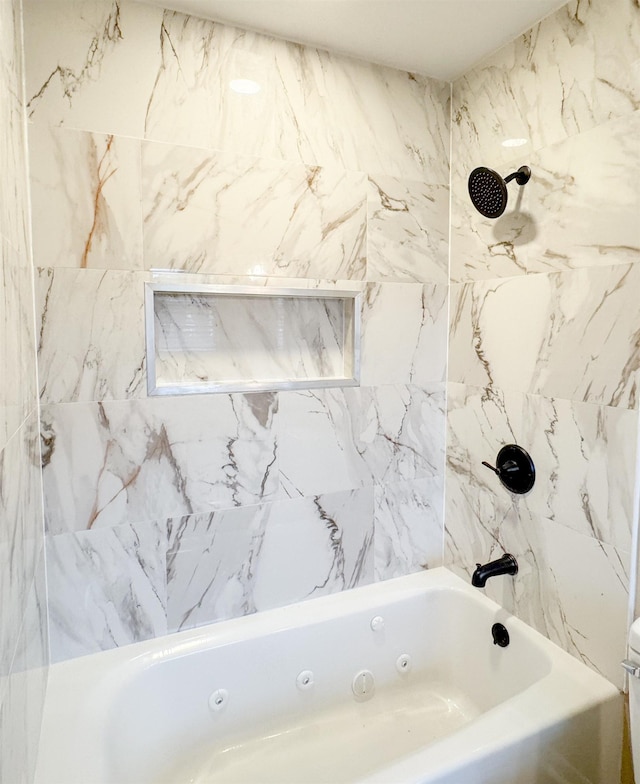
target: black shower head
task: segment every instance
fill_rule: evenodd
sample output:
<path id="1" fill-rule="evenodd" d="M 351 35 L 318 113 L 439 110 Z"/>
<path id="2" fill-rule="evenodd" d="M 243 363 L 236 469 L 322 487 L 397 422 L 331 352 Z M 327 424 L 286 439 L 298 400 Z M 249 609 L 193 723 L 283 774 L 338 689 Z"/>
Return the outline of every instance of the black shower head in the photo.
<path id="1" fill-rule="evenodd" d="M 506 184 L 514 178 L 519 185 L 523 185 L 529 180 L 531 173 L 529 167 L 523 166 L 517 171 L 503 179 L 497 172 L 485 167 L 479 167 L 473 170 L 469 176 L 468 183 L 469 194 L 473 204 L 482 215 L 489 218 L 496 218 L 503 214 L 507 204 L 508 197 Z"/>

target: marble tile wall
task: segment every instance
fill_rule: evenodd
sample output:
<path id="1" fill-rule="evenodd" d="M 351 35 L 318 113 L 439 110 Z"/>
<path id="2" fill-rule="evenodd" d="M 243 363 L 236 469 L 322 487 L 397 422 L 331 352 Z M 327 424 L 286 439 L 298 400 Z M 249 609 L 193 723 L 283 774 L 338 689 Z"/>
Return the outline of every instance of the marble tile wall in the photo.
<path id="1" fill-rule="evenodd" d="M 624 657 L 631 559 L 636 462 L 640 320 L 637 298 L 640 270 L 640 144 L 640 10 L 634 0 L 572 1 L 453 84 L 452 103 L 451 306 L 448 379 L 445 563 L 467 579 L 475 565 L 509 551 L 517 557 L 521 570 L 514 580 L 493 579 L 485 589 L 505 606 L 618 685 L 623 685 L 619 662 Z M 532 180 L 522 188 L 511 182 L 507 211 L 497 220 L 485 219 L 471 206 L 465 184 L 471 168 L 485 165 L 505 175 L 525 163 L 532 168 Z M 536 485 L 527 496 L 511 496 L 480 462 L 492 461 L 504 443 L 519 443 L 529 451 L 538 467 Z M 526 142 L 519 148 L 503 146 L 502 141 L 518 138 Z"/>
<path id="2" fill-rule="evenodd" d="M 52 655 L 57 660 L 438 565 L 442 560 L 448 275 L 450 85 L 132 2 L 109 0 L 25 0 L 25 30 L 40 387 Z M 363 293 L 361 387 L 271 393 L 147 398 L 144 347 L 144 283 L 174 274 L 182 282 L 349 289 Z M 230 79 L 251 78 L 262 87 L 254 96 L 230 92 Z"/>
<path id="3" fill-rule="evenodd" d="M 47 674 L 48 654 L 43 531 L 33 299 L 33 280 L 29 224 L 23 79 L 22 8 L 19 0 L 0 3 L 0 210 L 0 315 L 3 327 L 0 338 L 0 543 L 0 781 L 30 784 L 33 778 Z"/>

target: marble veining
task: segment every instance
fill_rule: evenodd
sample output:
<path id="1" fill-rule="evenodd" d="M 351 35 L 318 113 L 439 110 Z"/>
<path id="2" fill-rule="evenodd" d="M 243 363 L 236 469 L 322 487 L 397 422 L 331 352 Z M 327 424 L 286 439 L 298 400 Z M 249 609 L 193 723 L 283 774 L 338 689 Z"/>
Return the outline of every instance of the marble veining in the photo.
<path id="1" fill-rule="evenodd" d="M 361 383 L 366 386 L 374 386 L 392 384 L 409 384 L 422 385 L 445 381 L 446 375 L 448 312 L 448 286 L 439 284 L 393 283 L 371 283 L 366 286 L 362 314 L 362 364 Z"/>
<path id="2" fill-rule="evenodd" d="M 143 147 L 142 174 L 145 266 L 205 273 L 276 275 L 295 277 L 362 279 L 365 275 L 366 181 L 363 174 L 333 167 L 308 166 L 177 146 L 145 143 Z"/>
<path id="3" fill-rule="evenodd" d="M 280 393 L 279 462 L 281 477 L 281 492 L 291 497 L 315 495 L 377 484 L 437 476 L 443 472 L 445 404 L 444 385 L 436 384 L 425 388 L 409 385 L 318 390 Z"/>
<path id="4" fill-rule="evenodd" d="M 454 148 L 456 165 L 469 171 L 477 165 L 498 165 L 512 158 L 513 150 L 501 145 L 505 139 L 524 138 L 529 143 L 520 149 L 524 155 L 617 118 L 630 115 L 640 107 L 640 82 L 638 75 L 640 52 L 640 10 L 635 0 L 611 0 L 607 2 L 584 2 L 573 0 L 456 81 L 452 101 L 454 134 L 461 143 Z"/>
<path id="5" fill-rule="evenodd" d="M 38 125 L 34 125 L 30 132 L 31 197 L 34 216 L 33 227 L 34 257 L 38 266 L 142 270 L 142 224 L 140 180 L 140 142 L 133 139 Z"/>
<path id="6" fill-rule="evenodd" d="M 464 498 L 474 507 L 487 503 L 504 510 L 512 506 L 564 526 L 628 552 L 631 548 L 638 411 L 510 392 L 448 384 L 447 476 L 447 492 L 460 499 Z M 537 478 L 533 489 L 524 496 L 514 496 L 504 489 L 495 475 L 482 465 L 482 461 L 493 463 L 499 449 L 507 443 L 522 444 L 531 455 L 536 466 Z M 456 513 L 465 515 L 463 506 Z"/>
<path id="7" fill-rule="evenodd" d="M 392 483 L 374 486 L 374 522 L 375 574 L 377 580 L 389 579 L 424 569 L 440 566 L 443 562 L 444 484 L 441 476 L 405 482 Z"/>
<path id="8" fill-rule="evenodd" d="M 294 499 L 182 518 L 167 520 L 169 537 L 167 561 L 168 620 L 170 630 L 183 629 L 226 618 L 235 617 L 371 582 L 373 578 L 373 544 L 372 493 L 369 489 L 303 499 Z"/>
<path id="9" fill-rule="evenodd" d="M 38 349 L 40 396 L 42 403 L 64 403 L 74 401 L 95 401 L 136 397 L 144 394 L 146 381 L 144 337 L 144 273 L 115 270 L 86 270 L 49 267 L 37 270 L 36 291 L 38 306 Z M 73 319 L 69 318 L 69 291 L 73 291 Z"/>
<path id="10" fill-rule="evenodd" d="M 48 530 L 51 534 L 120 525 L 127 522 L 166 519 L 167 510 L 176 516 L 256 503 L 274 497 L 278 490 L 276 443 L 277 396 L 270 392 L 242 395 L 202 395 L 179 398 L 151 398 L 147 400 L 42 406 L 43 474 L 45 504 Z"/>
<path id="11" fill-rule="evenodd" d="M 636 293 L 640 284 L 640 265 L 621 265 L 604 268 L 586 268 L 569 272 L 476 282 L 452 286 L 449 369 L 449 380 L 476 386 L 488 386 L 594 403 L 632 408 L 637 407 L 637 384 L 640 344 L 639 329 L 636 316 Z"/>
<path id="12" fill-rule="evenodd" d="M 47 537 L 47 556 L 51 650 L 52 662 L 166 634 L 166 594 L 164 533 L 156 523 L 127 524 L 91 532 L 83 531 Z"/>
<path id="13" fill-rule="evenodd" d="M 532 168 L 532 178 L 522 189 L 513 183 L 508 186 L 509 200 L 506 212 L 497 220 L 483 218 L 473 207 L 467 192 L 468 170 L 454 170 L 452 174 L 452 279 L 460 282 L 474 279 L 507 277 L 530 273 L 546 273 L 586 267 L 601 267 L 640 261 L 640 229 L 636 217 L 640 211 L 640 195 L 637 184 L 640 174 L 640 158 L 637 141 L 640 134 L 640 112 L 635 112 L 531 153 L 521 155 L 497 168 L 504 175 L 525 162 Z"/>
<path id="14" fill-rule="evenodd" d="M 372 281 L 429 282 L 448 283 L 449 188 L 447 184 L 437 185 L 380 175 L 369 177 L 367 201 L 367 279 Z"/>

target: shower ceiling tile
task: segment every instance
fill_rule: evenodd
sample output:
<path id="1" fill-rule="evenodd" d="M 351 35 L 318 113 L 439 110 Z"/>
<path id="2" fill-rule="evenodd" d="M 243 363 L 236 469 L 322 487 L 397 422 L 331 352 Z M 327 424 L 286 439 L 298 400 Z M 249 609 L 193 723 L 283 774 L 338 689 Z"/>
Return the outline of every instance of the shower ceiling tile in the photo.
<path id="1" fill-rule="evenodd" d="M 366 180 L 363 174 L 335 168 L 320 168 L 183 147 L 145 143 L 143 149 L 144 256 L 146 268 L 179 269 L 191 272 L 325 278 L 360 279 L 365 277 Z"/>
<path id="2" fill-rule="evenodd" d="M 426 183 L 380 175 L 370 176 L 368 186 L 367 211 L 367 279 L 371 281 L 424 282 L 448 283 L 449 185 L 430 185 Z"/>
<path id="3" fill-rule="evenodd" d="M 632 408 L 637 405 L 638 368 L 640 364 L 637 317 L 637 293 L 640 288 L 640 265 L 621 265 L 604 268 L 587 268 L 564 273 L 520 277 L 453 285 L 452 292 L 449 362 L 449 379 L 455 382 L 539 394 L 579 401 Z"/>
<path id="4" fill-rule="evenodd" d="M 132 139 L 36 125 L 30 130 L 30 162 L 33 221 L 33 245 L 35 262 L 37 266 L 121 269 L 142 269 L 142 216 L 140 202 L 140 143 Z"/>

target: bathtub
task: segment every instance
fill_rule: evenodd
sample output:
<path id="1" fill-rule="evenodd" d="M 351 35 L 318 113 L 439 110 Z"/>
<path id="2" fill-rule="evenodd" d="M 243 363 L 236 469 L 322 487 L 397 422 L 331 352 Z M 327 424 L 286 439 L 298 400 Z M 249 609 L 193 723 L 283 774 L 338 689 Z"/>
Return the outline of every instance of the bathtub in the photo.
<path id="1" fill-rule="evenodd" d="M 619 780 L 622 704 L 616 688 L 444 568 L 437 569 L 53 665 L 50 670 L 36 778 L 37 784 L 199 784 L 209 783 L 312 784 L 419 782 L 423 784 L 540 784 L 548 782 L 611 784 Z M 505 625 L 511 640 L 505 648 L 494 644 L 491 629 L 496 621 Z"/>

